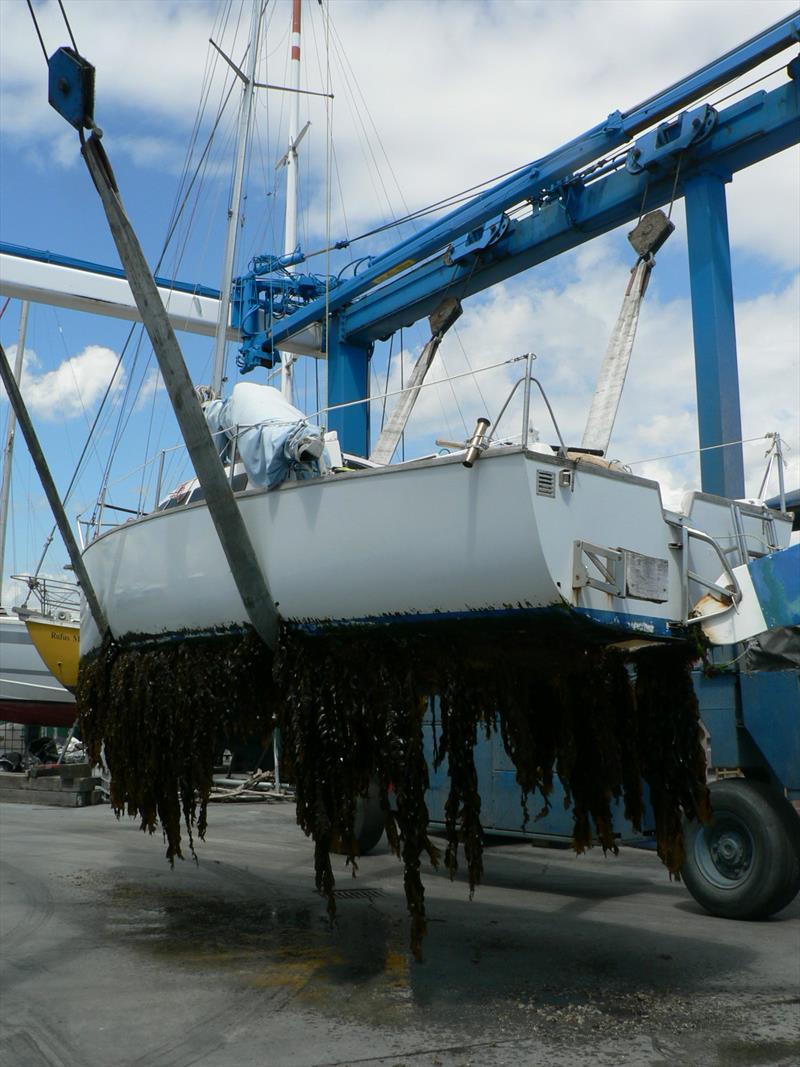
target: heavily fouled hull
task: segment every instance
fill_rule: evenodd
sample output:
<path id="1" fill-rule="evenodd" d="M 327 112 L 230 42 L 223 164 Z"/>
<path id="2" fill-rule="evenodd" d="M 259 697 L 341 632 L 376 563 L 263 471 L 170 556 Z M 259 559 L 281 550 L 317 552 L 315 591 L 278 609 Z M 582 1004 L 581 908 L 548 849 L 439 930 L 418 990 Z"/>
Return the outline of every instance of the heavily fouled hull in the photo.
<path id="1" fill-rule="evenodd" d="M 455 455 L 289 484 L 272 491 L 249 490 L 236 495 L 279 615 L 285 622 L 316 629 L 356 623 L 362 626 L 493 618 L 526 624 L 559 619 L 606 628 L 608 635 L 670 637 L 702 590 L 686 579 L 686 564 L 712 582 L 720 573 L 719 555 L 705 543 L 681 541 L 680 523 L 695 525 L 698 515 L 715 537 L 733 537 L 730 501 L 694 494 L 683 517 L 664 513 L 657 483 L 594 463 L 510 447 L 491 450 L 469 471 Z M 103 534 L 88 546 L 83 557 L 114 634 L 154 636 L 241 626 L 248 621 L 203 501 L 149 515 Z M 788 526 L 760 507 L 743 508 L 744 538 L 764 544 L 766 515 L 788 544 Z M 91 651 L 100 638 L 86 613 L 82 623 L 82 652 Z"/>

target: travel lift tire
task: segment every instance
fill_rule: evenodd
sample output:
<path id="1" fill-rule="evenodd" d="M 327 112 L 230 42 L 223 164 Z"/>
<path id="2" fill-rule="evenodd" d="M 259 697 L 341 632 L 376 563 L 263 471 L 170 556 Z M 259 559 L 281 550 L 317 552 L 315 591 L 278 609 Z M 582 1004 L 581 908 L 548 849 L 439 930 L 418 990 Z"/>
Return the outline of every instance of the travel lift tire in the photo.
<path id="1" fill-rule="evenodd" d="M 773 914 L 788 906 L 800 889 L 800 819 L 787 799 L 774 788 L 755 780 L 732 778 L 711 783 L 712 820 L 706 825 L 684 819 L 684 838 L 685 858 L 681 873 L 687 888 L 697 902 L 713 915 L 733 919 L 760 919 Z"/>
<path id="2" fill-rule="evenodd" d="M 383 835 L 385 827 L 384 815 L 376 786 L 371 786 L 366 796 L 359 797 L 357 801 L 353 835 L 356 848 L 355 853 L 359 856 L 364 856 L 374 849 Z M 334 837 L 331 851 L 337 854 L 347 854 L 349 850 L 345 848 L 338 837 Z"/>

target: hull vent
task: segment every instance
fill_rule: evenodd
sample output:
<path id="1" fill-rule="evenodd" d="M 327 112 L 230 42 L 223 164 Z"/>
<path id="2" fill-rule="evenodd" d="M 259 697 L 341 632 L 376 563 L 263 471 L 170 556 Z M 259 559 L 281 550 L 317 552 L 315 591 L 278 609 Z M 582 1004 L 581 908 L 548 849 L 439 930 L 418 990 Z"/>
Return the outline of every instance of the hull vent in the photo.
<path id="1" fill-rule="evenodd" d="M 556 483 L 555 473 L 549 470 L 537 469 L 536 474 L 536 494 L 544 496 L 555 497 L 555 481 Z"/>

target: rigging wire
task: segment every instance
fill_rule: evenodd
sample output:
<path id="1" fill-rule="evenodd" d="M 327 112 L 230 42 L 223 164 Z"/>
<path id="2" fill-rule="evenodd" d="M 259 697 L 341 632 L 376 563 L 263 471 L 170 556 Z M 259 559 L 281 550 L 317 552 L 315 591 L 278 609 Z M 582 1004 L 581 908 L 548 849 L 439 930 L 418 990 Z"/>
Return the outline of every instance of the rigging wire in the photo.
<path id="1" fill-rule="evenodd" d="M 332 21 L 332 28 L 334 39 L 334 45 L 342 63 L 346 65 L 351 75 L 353 84 L 362 103 L 363 109 L 372 128 L 376 140 L 384 159 L 406 214 L 410 214 L 408 205 L 377 126 L 371 113 L 369 107 L 354 70 L 334 23 Z M 389 195 L 382 180 L 381 181 L 388 203 Z M 413 220 L 410 220 L 414 229 Z"/>
<path id="2" fill-rule="evenodd" d="M 209 153 L 232 93 L 237 83 L 232 74 L 226 93 L 224 84 L 222 90 L 224 97 L 219 105 L 213 125 L 193 172 L 181 196 L 193 150 L 207 103 L 214 71 L 218 60 L 213 56 L 210 68 L 207 60 L 201 92 L 201 98 L 194 125 L 193 136 L 188 149 L 167 233 L 154 272 L 159 272 L 170 244 L 183 216 L 195 185 L 206 173 L 209 161 Z M 134 362 L 123 402 L 121 406 L 106 469 L 105 481 L 109 474 L 133 409 L 126 412 L 126 406 L 143 338 L 143 331 L 137 343 Z M 199 202 L 197 198 L 189 214 L 186 234 L 172 261 L 174 274 L 186 250 L 191 223 L 196 215 Z M 134 326 L 128 336 L 120 360 L 129 344 L 136 326 Z M 143 382 L 152 360 L 151 352 L 142 375 Z"/>
<path id="3" fill-rule="evenodd" d="M 631 461 L 626 462 L 628 467 L 688 456 L 717 449 L 751 443 L 755 441 L 764 441 L 764 434 L 758 436 L 745 439 L 741 439 L 708 446 L 704 446 L 672 454 Z"/>
<path id="4" fill-rule="evenodd" d="M 335 145 L 332 143 L 332 153 L 333 169 L 335 173 L 337 186 L 339 194 L 339 210 L 341 214 L 345 238 L 349 240 L 349 226 L 341 177 Z M 309 21 L 320 83 L 325 82 L 316 28 L 316 20 L 313 16 Z"/>
<path id="5" fill-rule="evenodd" d="M 667 217 L 670 220 L 673 208 L 678 184 L 681 167 L 685 154 L 685 150 L 678 155 L 671 195 Z"/>
<path id="6" fill-rule="evenodd" d="M 326 76 L 325 80 L 326 90 L 325 106 L 326 126 L 326 244 L 328 248 L 325 260 L 325 350 L 326 366 L 328 366 L 329 352 L 330 296 L 330 248 L 331 240 L 330 236 L 331 222 L 331 168 L 332 124 L 333 120 L 332 111 L 331 84 L 330 43 L 330 0 L 326 0 L 324 10 Z"/>
<path id="7" fill-rule="evenodd" d="M 395 334 L 393 333 L 390 338 L 386 367 L 386 373 L 385 384 L 383 392 L 383 397 L 380 429 L 383 430 L 384 428 L 386 412 L 386 403 L 389 387 L 390 375 L 390 371 L 393 352 L 393 347 Z"/>
<path id="8" fill-rule="evenodd" d="M 80 54 L 69 22 L 63 2 L 63 0 L 58 0 L 58 5 L 60 9 L 75 53 Z"/>
<path id="9" fill-rule="evenodd" d="M 366 147 L 365 162 L 373 168 L 368 171 L 379 205 L 382 201 L 394 226 L 399 225 L 373 145 L 373 140 L 363 116 L 365 112 L 374 129 L 374 125 L 365 102 L 362 107 L 359 103 L 359 94 L 364 99 L 348 58 L 338 46 L 334 28 L 333 48 L 345 90 L 351 114 L 361 134 L 362 140 L 362 153 Z M 373 176 L 377 179 L 377 186 Z"/>
<path id="10" fill-rule="evenodd" d="M 46 64 L 49 68 L 49 60 L 44 42 L 31 0 L 26 0 L 27 4 L 33 23 L 42 51 Z"/>

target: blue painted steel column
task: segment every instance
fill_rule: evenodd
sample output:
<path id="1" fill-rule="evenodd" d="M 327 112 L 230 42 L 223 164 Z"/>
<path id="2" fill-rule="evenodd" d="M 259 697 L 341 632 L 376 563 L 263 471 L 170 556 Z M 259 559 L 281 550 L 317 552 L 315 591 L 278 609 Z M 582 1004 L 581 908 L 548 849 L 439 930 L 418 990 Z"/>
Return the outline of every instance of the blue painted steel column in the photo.
<path id="1" fill-rule="evenodd" d="M 340 324 L 338 315 L 330 318 L 328 346 L 328 407 L 353 401 L 366 399 L 369 395 L 369 360 L 373 346 L 357 346 L 339 339 Z M 370 441 L 369 404 L 365 403 L 330 411 L 326 428 L 337 431 L 342 449 L 350 454 L 366 457 L 370 454 Z"/>
<path id="2" fill-rule="evenodd" d="M 686 208 L 700 447 L 704 448 L 728 441 L 741 441 L 742 435 L 731 266 L 724 178 L 712 173 L 705 173 L 686 181 L 684 188 Z M 745 492 L 742 445 L 737 444 L 701 453 L 701 483 L 704 491 L 736 498 L 743 497 Z"/>

